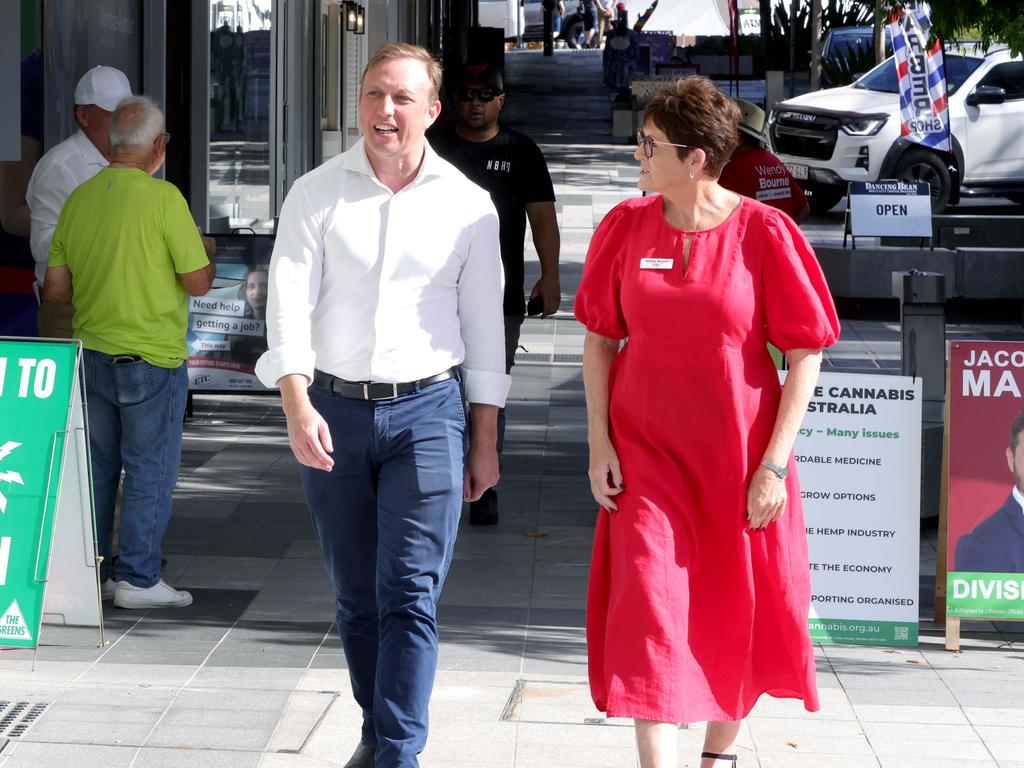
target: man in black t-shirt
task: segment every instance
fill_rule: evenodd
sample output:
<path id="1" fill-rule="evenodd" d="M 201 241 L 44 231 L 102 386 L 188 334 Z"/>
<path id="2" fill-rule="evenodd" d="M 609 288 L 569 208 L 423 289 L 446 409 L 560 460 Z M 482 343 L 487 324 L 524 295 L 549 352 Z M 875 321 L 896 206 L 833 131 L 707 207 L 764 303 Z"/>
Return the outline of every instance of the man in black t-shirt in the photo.
<path id="1" fill-rule="evenodd" d="M 530 292 L 530 298 L 541 303 L 540 313 L 544 318 L 556 312 L 561 299 L 558 269 L 560 241 L 551 179 L 541 151 L 530 138 L 498 124 L 498 117 L 505 100 L 503 77 L 498 70 L 482 66 L 469 66 L 461 73 L 456 90 L 456 123 L 427 134 L 435 151 L 458 168 L 472 181 L 489 192 L 499 217 L 501 254 L 505 276 L 504 308 L 506 339 L 506 369 L 511 372 L 526 308 L 524 297 L 524 246 L 527 218 L 541 265 L 541 276 Z M 495 524 L 498 519 L 497 494 L 492 488 L 470 506 L 470 523 L 478 525 Z M 504 409 L 499 414 L 498 450 L 500 456 L 504 439 Z"/>

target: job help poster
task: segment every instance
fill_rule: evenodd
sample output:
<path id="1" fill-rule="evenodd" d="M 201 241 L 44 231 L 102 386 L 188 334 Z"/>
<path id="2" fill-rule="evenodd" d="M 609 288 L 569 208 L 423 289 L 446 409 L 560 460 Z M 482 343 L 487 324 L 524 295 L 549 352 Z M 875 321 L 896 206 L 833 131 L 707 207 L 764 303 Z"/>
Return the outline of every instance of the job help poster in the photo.
<path id="1" fill-rule="evenodd" d="M 812 599 L 809 627 L 814 641 L 902 646 L 916 645 L 918 632 L 921 425 L 921 380 L 903 376 L 821 373 L 794 448 L 799 475 L 810 551 Z"/>

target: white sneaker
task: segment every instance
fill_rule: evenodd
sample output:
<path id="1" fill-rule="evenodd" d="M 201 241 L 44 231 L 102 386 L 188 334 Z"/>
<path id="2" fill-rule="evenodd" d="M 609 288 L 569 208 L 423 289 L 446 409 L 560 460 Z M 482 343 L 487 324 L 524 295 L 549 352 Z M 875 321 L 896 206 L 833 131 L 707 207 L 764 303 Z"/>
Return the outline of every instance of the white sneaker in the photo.
<path id="1" fill-rule="evenodd" d="M 118 586 L 118 582 L 112 579 L 108 578 L 101 583 L 101 597 L 103 601 L 108 601 L 114 598 Z"/>
<path id="2" fill-rule="evenodd" d="M 145 609 L 152 608 L 185 607 L 192 604 L 193 598 L 189 592 L 176 590 L 161 579 L 158 583 L 148 588 L 142 588 L 134 586 L 125 581 L 118 582 L 113 602 L 116 607 L 127 609 Z"/>

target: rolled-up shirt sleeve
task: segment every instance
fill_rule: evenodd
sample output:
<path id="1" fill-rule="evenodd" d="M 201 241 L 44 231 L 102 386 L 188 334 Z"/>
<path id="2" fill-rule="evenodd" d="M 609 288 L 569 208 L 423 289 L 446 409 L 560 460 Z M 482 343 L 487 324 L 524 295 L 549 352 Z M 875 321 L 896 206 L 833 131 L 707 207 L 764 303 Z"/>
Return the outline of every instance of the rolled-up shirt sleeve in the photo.
<path id="1" fill-rule="evenodd" d="M 502 313 L 504 289 L 504 278 L 500 254 L 498 217 L 488 201 L 487 211 L 472 225 L 466 260 L 460 276 L 458 290 L 458 309 L 465 354 L 462 368 L 468 402 L 504 407 L 512 379 L 505 372 L 504 318 Z"/>
<path id="2" fill-rule="evenodd" d="M 319 295 L 324 251 L 320 215 L 310 203 L 301 185 L 295 185 L 287 196 L 282 207 L 270 268 L 266 317 L 268 349 L 258 360 L 255 369 L 256 375 L 265 386 L 276 387 L 281 378 L 290 374 L 301 374 L 312 381 L 316 357 L 312 344 L 312 316 Z"/>
<path id="3" fill-rule="evenodd" d="M 48 262 L 51 243 L 64 202 L 77 185 L 73 176 L 63 164 L 52 162 L 40 169 L 38 174 L 32 177 L 26 199 L 30 209 L 30 248 L 36 265 L 35 270 L 38 282 L 43 283 Z"/>

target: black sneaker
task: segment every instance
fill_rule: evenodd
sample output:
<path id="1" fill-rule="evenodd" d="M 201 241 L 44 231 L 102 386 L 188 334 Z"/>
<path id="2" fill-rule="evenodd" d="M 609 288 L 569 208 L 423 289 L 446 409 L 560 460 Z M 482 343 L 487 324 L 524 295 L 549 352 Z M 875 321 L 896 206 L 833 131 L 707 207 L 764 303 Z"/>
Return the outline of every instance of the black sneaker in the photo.
<path id="1" fill-rule="evenodd" d="M 498 510 L 497 495 L 494 489 L 488 489 L 483 494 L 479 500 L 470 503 L 470 512 L 469 519 L 470 525 L 494 525 L 498 523 Z"/>

